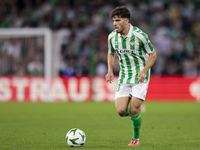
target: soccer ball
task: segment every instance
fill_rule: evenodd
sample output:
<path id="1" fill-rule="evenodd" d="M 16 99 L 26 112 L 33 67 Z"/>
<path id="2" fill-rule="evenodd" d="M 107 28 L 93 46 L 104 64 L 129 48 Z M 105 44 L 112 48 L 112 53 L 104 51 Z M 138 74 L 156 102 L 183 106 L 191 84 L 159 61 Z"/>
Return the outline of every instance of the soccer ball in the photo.
<path id="1" fill-rule="evenodd" d="M 84 132 L 81 130 L 77 128 L 72 128 L 74 129 L 69 130 L 67 134 L 66 135 L 66 140 L 67 144 L 71 147 L 79 147 L 83 146 L 86 140 L 86 136 Z"/>

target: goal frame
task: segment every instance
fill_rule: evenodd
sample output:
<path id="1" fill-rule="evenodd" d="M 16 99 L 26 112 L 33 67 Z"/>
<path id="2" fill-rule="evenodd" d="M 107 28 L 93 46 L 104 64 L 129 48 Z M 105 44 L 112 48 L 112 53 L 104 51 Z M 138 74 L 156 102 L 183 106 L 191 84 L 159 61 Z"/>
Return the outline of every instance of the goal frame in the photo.
<path id="1" fill-rule="evenodd" d="M 27 37 L 39 35 L 44 35 L 44 77 L 47 79 L 51 79 L 52 75 L 52 42 L 52 31 L 48 28 L 7 28 L 5 29 L 0 29 L 0 37 Z"/>

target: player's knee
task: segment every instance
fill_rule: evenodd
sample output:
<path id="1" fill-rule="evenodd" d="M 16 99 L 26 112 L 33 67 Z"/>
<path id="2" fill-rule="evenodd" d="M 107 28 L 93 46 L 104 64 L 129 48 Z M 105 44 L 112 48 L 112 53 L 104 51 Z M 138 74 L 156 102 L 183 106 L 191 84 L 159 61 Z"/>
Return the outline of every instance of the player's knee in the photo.
<path id="1" fill-rule="evenodd" d="M 125 115 L 126 111 L 126 110 L 119 108 L 117 109 L 117 113 L 121 116 Z"/>
<path id="2" fill-rule="evenodd" d="M 134 108 L 130 108 L 130 112 L 131 116 L 134 116 L 138 114 L 139 113 L 139 109 Z"/>

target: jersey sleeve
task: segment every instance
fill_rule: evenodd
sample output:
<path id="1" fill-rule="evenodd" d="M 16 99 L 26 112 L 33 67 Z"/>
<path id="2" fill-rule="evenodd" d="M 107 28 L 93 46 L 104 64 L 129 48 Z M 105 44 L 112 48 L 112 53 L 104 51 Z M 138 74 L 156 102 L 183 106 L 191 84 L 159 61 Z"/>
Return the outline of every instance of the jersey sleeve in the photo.
<path id="1" fill-rule="evenodd" d="M 112 41 L 111 33 L 108 37 L 108 53 L 111 54 L 115 53 L 115 51 L 112 44 L 111 39 Z"/>
<path id="2" fill-rule="evenodd" d="M 142 46 L 145 53 L 149 54 L 153 52 L 154 50 L 154 48 L 147 35 L 145 35 L 142 40 L 142 44 L 143 42 Z"/>

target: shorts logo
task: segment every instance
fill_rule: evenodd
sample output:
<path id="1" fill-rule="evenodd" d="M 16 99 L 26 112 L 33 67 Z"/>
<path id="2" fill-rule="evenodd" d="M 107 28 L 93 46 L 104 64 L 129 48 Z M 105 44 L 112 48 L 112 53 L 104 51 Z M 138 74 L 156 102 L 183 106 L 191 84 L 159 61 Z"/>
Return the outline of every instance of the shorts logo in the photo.
<path id="1" fill-rule="evenodd" d="M 117 87 L 116 92 L 119 92 L 121 84 L 118 84 Z"/>

